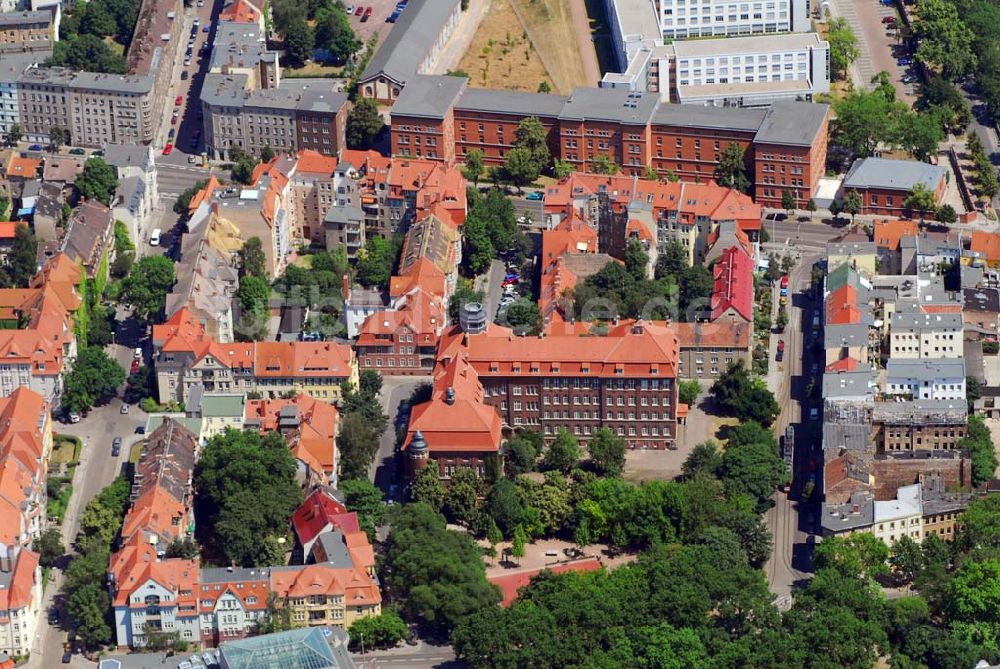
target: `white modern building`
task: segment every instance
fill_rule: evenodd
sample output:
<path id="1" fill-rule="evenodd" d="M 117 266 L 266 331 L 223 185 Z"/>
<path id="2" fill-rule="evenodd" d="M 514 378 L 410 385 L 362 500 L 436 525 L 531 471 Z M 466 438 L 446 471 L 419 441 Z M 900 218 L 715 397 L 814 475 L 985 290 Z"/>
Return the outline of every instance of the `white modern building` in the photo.
<path id="1" fill-rule="evenodd" d="M 791 32 L 802 32 L 811 29 L 809 17 L 810 0 L 705 0 L 689 3 L 684 0 L 654 0 L 659 25 L 664 38 L 678 39 L 717 36 L 726 36 Z"/>
<path id="2" fill-rule="evenodd" d="M 874 501 L 873 524 L 871 530 L 874 535 L 890 546 L 905 535 L 910 537 L 915 543 L 921 543 L 923 536 L 923 509 L 920 483 L 898 488 L 896 499 L 885 501 Z"/>
<path id="3" fill-rule="evenodd" d="M 789 99 L 812 100 L 816 94 L 830 92 L 829 44 L 814 33 L 788 32 L 789 28 L 782 28 L 783 34 L 754 34 L 738 37 L 747 33 L 721 32 L 718 39 L 680 40 L 684 35 L 669 35 L 659 30 L 655 4 L 649 0 L 605 0 L 619 72 L 606 73 L 600 86 L 659 93 L 662 101 L 719 106 L 767 106 L 776 100 Z M 664 40 L 676 40 L 667 45 Z"/>
<path id="4" fill-rule="evenodd" d="M 908 396 L 914 399 L 955 400 L 966 398 L 966 380 L 964 359 L 910 360 L 891 358 L 886 365 L 885 395 L 890 396 Z"/>
<path id="5" fill-rule="evenodd" d="M 950 358 L 963 358 L 963 319 L 961 313 L 911 313 L 898 311 L 892 314 L 890 330 L 890 355 L 891 359 L 906 360 Z"/>

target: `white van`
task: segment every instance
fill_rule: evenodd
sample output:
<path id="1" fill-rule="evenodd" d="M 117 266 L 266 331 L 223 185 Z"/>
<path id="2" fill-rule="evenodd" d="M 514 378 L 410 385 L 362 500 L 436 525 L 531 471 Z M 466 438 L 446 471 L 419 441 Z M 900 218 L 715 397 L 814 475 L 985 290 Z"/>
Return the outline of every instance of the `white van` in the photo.
<path id="1" fill-rule="evenodd" d="M 161 228 L 157 228 L 152 231 L 150 236 L 150 240 L 149 242 L 151 246 L 157 246 L 160 244 L 161 232 Z"/>

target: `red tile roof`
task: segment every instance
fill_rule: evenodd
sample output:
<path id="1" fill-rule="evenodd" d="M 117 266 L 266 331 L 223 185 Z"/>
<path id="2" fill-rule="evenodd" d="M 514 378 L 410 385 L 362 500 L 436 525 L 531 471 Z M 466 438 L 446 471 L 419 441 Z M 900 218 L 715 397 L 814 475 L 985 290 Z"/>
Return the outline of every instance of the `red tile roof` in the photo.
<path id="1" fill-rule="evenodd" d="M 337 464 L 337 458 L 335 442 L 339 423 L 339 413 L 335 406 L 312 398 L 304 393 L 289 399 L 248 400 L 245 409 L 245 419 L 257 423 L 261 434 L 273 431 L 281 431 L 280 416 L 283 409 L 294 406 L 297 410 L 298 427 L 285 431 L 283 435 L 293 454 L 297 458 L 322 475 L 329 475 L 335 472 Z"/>
<path id="2" fill-rule="evenodd" d="M 978 254 L 989 262 L 994 263 L 1000 262 L 1000 234 L 975 230 L 971 233 L 970 250 Z"/>
<path id="3" fill-rule="evenodd" d="M 224 8 L 218 17 L 220 21 L 227 21 L 239 23 L 256 23 L 260 21 L 261 17 L 261 10 L 252 4 L 247 0 L 235 0 Z"/>
<path id="4" fill-rule="evenodd" d="M 735 310 L 741 317 L 748 321 L 753 321 L 753 264 L 748 254 L 735 247 L 731 247 L 724 251 L 714 269 L 714 287 L 710 302 L 711 318 L 714 321 L 731 309 Z"/>
<path id="5" fill-rule="evenodd" d="M 19 177 L 28 179 L 35 178 L 42 165 L 41 159 L 27 158 L 13 155 L 7 164 L 6 169 L 6 175 L 8 178 L 13 177 Z"/>
<path id="6" fill-rule="evenodd" d="M 528 585 L 533 578 L 542 572 L 547 570 L 557 574 L 569 572 L 593 572 L 602 569 L 600 562 L 595 556 L 569 562 L 560 563 L 550 567 L 522 571 L 510 574 L 501 574 L 488 577 L 488 581 L 500 588 L 502 595 L 501 605 L 508 608 L 518 597 L 520 589 Z"/>
<path id="7" fill-rule="evenodd" d="M 901 237 L 914 236 L 918 234 L 918 226 L 916 221 L 908 220 L 876 220 L 874 226 L 874 240 L 877 247 L 895 251 L 899 249 Z"/>
<path id="8" fill-rule="evenodd" d="M 828 295 L 826 306 L 826 325 L 834 324 L 843 325 L 860 323 L 864 312 L 857 306 L 858 298 L 856 289 L 851 284 L 845 284 Z"/>
<path id="9" fill-rule="evenodd" d="M 829 364 L 825 368 L 825 372 L 830 373 L 851 372 L 857 370 L 860 364 L 858 360 L 851 357 L 845 357 Z"/>

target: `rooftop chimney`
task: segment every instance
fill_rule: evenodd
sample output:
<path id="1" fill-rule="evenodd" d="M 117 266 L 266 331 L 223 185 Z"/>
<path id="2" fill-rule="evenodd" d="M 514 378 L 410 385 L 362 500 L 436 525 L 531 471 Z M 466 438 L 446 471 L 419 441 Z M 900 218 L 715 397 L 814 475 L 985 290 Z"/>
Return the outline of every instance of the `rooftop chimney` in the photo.
<path id="1" fill-rule="evenodd" d="M 445 392 L 445 401 L 449 406 L 454 405 L 456 397 L 454 387 L 448 387 Z"/>

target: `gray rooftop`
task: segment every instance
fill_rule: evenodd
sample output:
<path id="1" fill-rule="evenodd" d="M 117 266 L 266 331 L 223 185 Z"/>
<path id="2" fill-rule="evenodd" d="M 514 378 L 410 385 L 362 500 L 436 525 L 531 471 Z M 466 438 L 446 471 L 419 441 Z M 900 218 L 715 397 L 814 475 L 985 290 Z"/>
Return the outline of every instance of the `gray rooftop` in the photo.
<path id="1" fill-rule="evenodd" d="M 148 161 L 150 163 L 154 162 L 150 154 L 150 147 L 143 145 L 139 145 L 135 143 L 130 143 L 126 144 L 110 144 L 104 148 L 104 161 L 110 165 L 120 168 L 129 166 L 144 167 Z"/>
<path id="2" fill-rule="evenodd" d="M 408 82 L 393 105 L 391 113 L 397 115 L 442 119 L 453 106 L 465 88 L 468 80 L 463 77 L 436 75 L 418 75 L 410 78 Z"/>
<path id="3" fill-rule="evenodd" d="M 837 399 L 867 397 L 874 397 L 874 377 L 872 369 L 868 365 L 855 371 L 835 373 L 825 373 L 822 378 L 823 394 L 824 399 Z"/>
<path id="4" fill-rule="evenodd" d="M 994 288 L 965 288 L 963 293 L 965 308 L 971 311 L 975 311 L 995 313 L 1000 312 L 1000 291 Z"/>
<path id="5" fill-rule="evenodd" d="M 908 424 L 929 424 L 938 425 L 966 423 L 968 410 L 965 402 L 957 400 L 944 400 L 916 399 L 902 402 L 875 402 L 872 416 L 872 422 L 897 425 Z"/>
<path id="6" fill-rule="evenodd" d="M 950 313 L 938 313 L 932 314 L 896 311 L 892 314 L 891 323 L 891 332 L 917 332 L 944 329 L 954 329 L 961 330 L 963 326 L 962 314 Z"/>
<path id="7" fill-rule="evenodd" d="M 266 567 L 247 568 L 243 567 L 211 567 L 209 568 L 201 568 L 199 582 L 206 585 L 210 584 L 255 581 L 264 581 L 269 582 L 270 578 L 270 568 Z"/>
<path id="8" fill-rule="evenodd" d="M 664 125 L 674 125 L 688 127 L 721 129 L 751 132 L 758 132 L 767 110 L 759 109 L 752 109 L 673 104 L 661 104 L 652 117 L 654 123 Z"/>
<path id="9" fill-rule="evenodd" d="M 364 82 L 381 74 L 402 85 L 407 85 L 429 53 L 432 46 L 438 39 L 448 21 L 462 0 L 411 0 L 403 11 L 360 77 L 360 81 Z"/>
<path id="10" fill-rule="evenodd" d="M 944 177 L 945 172 L 942 167 L 917 161 L 876 158 L 857 159 L 852 165 L 843 182 L 843 188 L 877 188 L 909 192 L 918 182 L 933 191 Z"/>
<path id="11" fill-rule="evenodd" d="M 905 360 L 891 357 L 886 366 L 888 378 L 899 377 L 923 380 L 936 380 L 951 379 L 959 377 L 965 379 L 965 368 L 964 359 Z"/>
<path id="12" fill-rule="evenodd" d="M 559 115 L 560 120 L 573 120 L 606 121 L 645 125 L 650 122 L 659 103 L 659 97 L 656 93 L 635 92 L 624 89 L 579 87 L 575 89 L 567 99 Z"/>
<path id="13" fill-rule="evenodd" d="M 245 86 L 248 78 L 247 74 L 235 74 L 227 75 L 215 73 L 210 73 L 205 76 L 200 98 L 202 102 L 214 106 L 242 107 L 245 99 Z"/>
<path id="14" fill-rule="evenodd" d="M 341 224 L 360 221 L 364 220 L 364 212 L 359 207 L 350 205 L 344 206 L 330 206 L 323 221 L 327 223 Z"/>
<path id="15" fill-rule="evenodd" d="M 860 323 L 843 325 L 835 324 L 826 326 L 824 332 L 824 346 L 826 349 L 842 347 L 846 346 L 851 347 L 868 345 L 868 325 Z"/>
<path id="16" fill-rule="evenodd" d="M 829 111 L 829 106 L 825 104 L 793 101 L 776 101 L 768 111 L 754 139 L 756 144 L 773 144 L 803 146 L 811 146 L 827 118 Z"/>
<path id="17" fill-rule="evenodd" d="M 542 117 L 559 117 L 568 96 L 539 93 L 534 93 L 493 89 L 467 88 L 455 106 L 455 110 L 480 111 L 494 113 L 508 113 L 516 115 L 529 114 Z"/>
<path id="18" fill-rule="evenodd" d="M 871 441 L 871 426 L 866 424 L 840 423 L 824 423 L 823 428 L 823 450 L 832 449 L 838 452 L 842 450 L 861 451 L 867 450 Z"/>
<path id="19" fill-rule="evenodd" d="M 8 83 L 12 83 L 20 79 L 24 72 L 29 66 L 36 65 L 43 62 L 52 55 L 51 49 L 42 51 L 38 51 L 10 53 L 4 53 L 0 59 L 0 82 Z"/>
<path id="20" fill-rule="evenodd" d="M 72 85 L 77 88 L 93 89 L 108 92 L 135 94 L 143 94 L 152 91 L 155 78 L 151 75 L 143 75 L 139 76 L 82 72 L 78 72 L 73 80 Z"/>
<path id="21" fill-rule="evenodd" d="M 862 493 L 855 493 L 847 504 L 833 505 L 821 504 L 821 526 L 825 535 L 841 533 L 872 526 L 874 522 L 874 502 L 873 498 Z"/>
<path id="22" fill-rule="evenodd" d="M 875 242 L 831 242 L 827 244 L 827 255 L 874 255 L 878 252 Z"/>
<path id="23" fill-rule="evenodd" d="M 24 27 L 28 24 L 47 24 L 51 22 L 52 16 L 52 12 L 39 10 L 41 11 L 25 11 L 0 13 L 0 27 Z"/>

